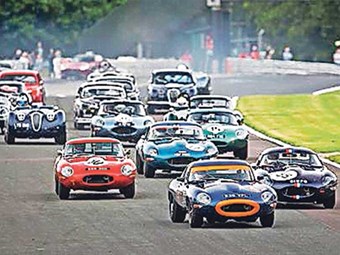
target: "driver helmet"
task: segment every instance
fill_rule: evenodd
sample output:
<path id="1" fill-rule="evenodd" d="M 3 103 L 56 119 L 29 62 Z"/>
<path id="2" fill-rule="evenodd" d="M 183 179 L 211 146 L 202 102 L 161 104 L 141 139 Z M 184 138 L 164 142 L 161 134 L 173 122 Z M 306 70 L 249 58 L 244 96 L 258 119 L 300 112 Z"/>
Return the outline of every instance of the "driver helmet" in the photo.
<path id="1" fill-rule="evenodd" d="M 18 98 L 16 102 L 17 106 L 23 107 L 29 105 L 29 99 L 27 95 L 23 93 L 21 93 L 18 97 Z"/>

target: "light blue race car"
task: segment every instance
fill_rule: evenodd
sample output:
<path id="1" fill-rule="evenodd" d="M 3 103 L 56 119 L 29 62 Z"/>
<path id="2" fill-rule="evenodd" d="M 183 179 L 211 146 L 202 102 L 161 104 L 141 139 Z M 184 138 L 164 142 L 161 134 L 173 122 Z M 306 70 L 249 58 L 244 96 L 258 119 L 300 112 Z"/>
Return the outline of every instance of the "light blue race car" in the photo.
<path id="1" fill-rule="evenodd" d="M 156 170 L 162 170 L 167 172 L 176 171 L 182 171 L 190 163 L 202 159 L 208 159 L 217 155 L 218 151 L 217 147 L 211 142 L 207 140 L 204 136 L 202 128 L 198 124 L 181 121 L 170 121 L 166 122 L 159 122 L 151 126 L 147 133 L 138 142 L 136 148 L 136 163 L 138 173 L 143 174 L 148 178 L 154 177 Z"/>

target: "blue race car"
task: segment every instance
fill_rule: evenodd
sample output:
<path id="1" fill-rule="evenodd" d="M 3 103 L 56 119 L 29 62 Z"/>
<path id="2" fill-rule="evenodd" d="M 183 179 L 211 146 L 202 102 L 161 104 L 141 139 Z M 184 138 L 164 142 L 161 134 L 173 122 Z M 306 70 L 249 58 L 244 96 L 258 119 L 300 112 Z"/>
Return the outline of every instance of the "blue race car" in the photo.
<path id="1" fill-rule="evenodd" d="M 336 203 L 336 192 L 338 181 L 337 176 L 324 165 L 316 153 L 306 148 L 292 147 L 277 147 L 273 148 L 270 148 L 261 153 L 255 165 L 257 176 L 263 179 L 263 182 L 266 183 L 275 189 L 278 195 L 279 202 L 288 203 L 312 203 L 323 204 L 325 208 L 334 208 Z"/>
<path id="2" fill-rule="evenodd" d="M 144 135 L 148 127 L 154 123 L 153 117 L 146 115 L 145 107 L 143 103 L 139 101 L 131 100 L 126 100 L 116 100 L 104 101 L 100 104 L 99 108 L 98 115 L 92 118 L 91 125 L 91 135 L 101 137 L 108 137 L 115 138 L 123 142 L 137 143 L 143 134 Z"/>
<path id="3" fill-rule="evenodd" d="M 259 217 L 262 227 L 272 227 L 274 224 L 274 212 L 277 202 L 276 192 L 269 186 L 258 182 L 255 178 L 252 168 L 247 162 L 239 160 L 228 160 L 216 159 L 199 161 L 189 164 L 180 177 L 172 181 L 169 185 L 168 190 L 169 212 L 172 222 L 184 222 L 187 214 L 189 214 L 189 226 L 193 228 L 202 227 L 205 218 L 210 224 L 217 222 L 225 222 L 229 220 L 255 222 Z"/>
<path id="4" fill-rule="evenodd" d="M 31 139 L 48 138 L 54 138 L 57 144 L 64 144 L 66 141 L 66 123 L 65 112 L 56 106 L 50 106 L 46 105 L 40 106 L 34 106 L 26 105 L 24 106 L 19 106 L 9 113 L 9 115 L 5 125 L 5 142 L 8 144 L 14 144 L 16 138 L 27 138 Z"/>
<path id="5" fill-rule="evenodd" d="M 143 174 L 148 178 L 154 177 L 156 170 L 163 170 L 168 172 L 175 171 L 181 171 L 190 163 L 202 159 L 208 159 L 217 155 L 218 151 L 215 145 L 204 137 L 202 128 L 198 124 L 181 121 L 171 121 L 167 122 L 159 122 L 151 126 L 147 133 L 138 142 L 136 148 L 136 163 L 138 173 Z"/>

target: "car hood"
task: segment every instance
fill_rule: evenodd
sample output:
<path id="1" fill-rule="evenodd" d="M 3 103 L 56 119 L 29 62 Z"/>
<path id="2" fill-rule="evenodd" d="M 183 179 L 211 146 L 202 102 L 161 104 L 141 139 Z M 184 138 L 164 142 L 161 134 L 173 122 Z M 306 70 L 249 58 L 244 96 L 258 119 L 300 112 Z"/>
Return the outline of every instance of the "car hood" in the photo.
<path id="1" fill-rule="evenodd" d="M 111 128 L 118 125 L 127 126 L 137 127 L 144 126 L 145 121 L 148 120 L 152 122 L 153 122 L 152 118 L 149 116 L 131 116 L 127 114 L 119 113 L 121 114 L 115 115 L 117 116 L 112 115 L 103 117 L 105 122 L 105 127 L 110 128 Z"/>
<path id="2" fill-rule="evenodd" d="M 288 169 L 268 173 L 270 178 L 274 181 L 277 182 L 289 183 L 300 182 L 305 184 L 309 183 L 322 182 L 322 177 L 326 175 L 324 171 L 316 170 L 305 170 L 299 167 L 289 167 Z"/>
<path id="3" fill-rule="evenodd" d="M 200 153 L 204 152 L 205 154 L 205 151 L 210 144 L 211 143 L 206 141 L 190 140 L 190 141 L 183 139 L 175 139 L 173 140 L 163 140 L 153 142 L 153 143 L 156 147 L 158 150 L 159 154 L 164 154 L 162 153 L 170 154 L 174 154 L 180 152 L 184 153 L 182 154 L 189 153 Z"/>
<path id="4" fill-rule="evenodd" d="M 181 89 L 179 90 L 185 89 L 189 87 L 194 85 L 193 83 L 187 84 L 170 83 L 169 83 L 164 86 L 167 89 Z"/>
<path id="5" fill-rule="evenodd" d="M 80 156 L 82 157 L 69 158 L 65 159 L 65 165 L 71 166 L 74 170 L 85 170 L 89 168 L 101 168 L 110 167 L 110 168 L 114 167 L 118 167 L 122 165 L 127 162 L 126 158 L 120 158 L 105 156 Z"/>

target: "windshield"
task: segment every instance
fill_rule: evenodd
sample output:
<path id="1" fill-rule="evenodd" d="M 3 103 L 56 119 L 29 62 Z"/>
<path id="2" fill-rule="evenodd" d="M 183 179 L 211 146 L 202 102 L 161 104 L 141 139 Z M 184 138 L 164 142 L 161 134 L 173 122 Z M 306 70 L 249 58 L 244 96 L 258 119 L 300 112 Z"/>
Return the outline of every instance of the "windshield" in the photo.
<path id="1" fill-rule="evenodd" d="M 2 77 L 1 80 L 11 81 L 15 81 L 24 82 L 26 84 L 36 84 L 37 82 L 35 76 L 31 75 L 6 75 Z"/>
<path id="2" fill-rule="evenodd" d="M 146 116 L 146 114 L 144 106 L 141 104 L 133 104 L 117 102 L 117 103 L 104 104 L 102 107 L 102 112 L 104 113 L 117 115 L 116 114 L 122 113 L 127 114 L 131 116 Z"/>
<path id="3" fill-rule="evenodd" d="M 284 152 L 274 152 L 266 154 L 262 157 L 260 164 L 260 166 L 277 165 L 275 164 L 281 163 L 289 165 L 306 165 L 316 167 L 322 167 L 322 164 L 319 159 L 315 154 L 299 151 L 301 152 L 288 152 L 282 151 Z"/>
<path id="4" fill-rule="evenodd" d="M 91 87 L 87 88 L 83 88 L 85 89 L 82 91 L 82 98 L 88 98 L 96 96 L 108 96 L 113 97 L 124 98 L 125 96 L 124 91 L 118 89 L 114 87 Z"/>
<path id="5" fill-rule="evenodd" d="M 20 85 L 9 84 L 11 85 L 3 84 L 1 84 L 0 87 L 0 92 L 3 93 L 9 94 L 18 93 L 22 92 L 22 86 Z"/>
<path id="6" fill-rule="evenodd" d="M 202 140 L 204 139 L 203 130 L 199 127 L 191 125 L 175 125 L 171 126 L 169 125 L 167 126 L 158 126 L 154 127 L 150 130 L 150 134 L 149 138 L 152 139 L 159 139 L 170 138 L 179 137 L 192 138 Z"/>
<path id="7" fill-rule="evenodd" d="M 118 157 L 122 157 L 124 156 L 123 147 L 118 143 L 103 142 L 99 142 L 97 143 L 84 143 L 70 144 L 66 145 L 65 152 L 65 156 L 69 156 L 87 154 L 113 156 Z"/>
<path id="8" fill-rule="evenodd" d="M 131 82 L 130 82 L 126 80 L 120 80 L 116 78 L 112 77 L 101 77 L 98 79 L 95 80 L 98 81 L 103 82 L 103 81 L 119 84 L 121 84 L 124 89 L 128 91 L 132 91 L 133 90 L 133 86 L 132 86 Z"/>
<path id="9" fill-rule="evenodd" d="M 93 55 L 77 55 L 74 57 L 74 61 L 77 62 L 89 62 L 87 63 L 95 62 L 95 56 Z"/>
<path id="10" fill-rule="evenodd" d="M 192 167 L 190 171 L 189 180 L 190 181 L 194 181 L 214 179 L 224 179 L 236 181 L 253 181 L 254 179 L 251 168 L 249 166 L 243 165 L 218 165 L 216 166 L 204 166 Z"/>
<path id="11" fill-rule="evenodd" d="M 231 125 L 238 125 L 237 118 L 231 113 L 217 112 L 213 113 L 207 112 L 202 112 L 198 113 L 193 113 L 189 114 L 188 121 L 193 121 L 199 124 L 215 123 Z"/>
<path id="12" fill-rule="evenodd" d="M 215 107 L 230 108 L 230 103 L 228 100 L 224 99 L 215 99 L 203 98 L 201 99 L 195 99 L 190 102 L 190 108 L 208 107 Z"/>
<path id="13" fill-rule="evenodd" d="M 193 83 L 193 81 L 192 77 L 189 73 L 177 72 L 160 72 L 162 73 L 157 73 L 154 78 L 155 84 L 165 84 L 163 85 L 170 83 L 189 84 Z"/>

